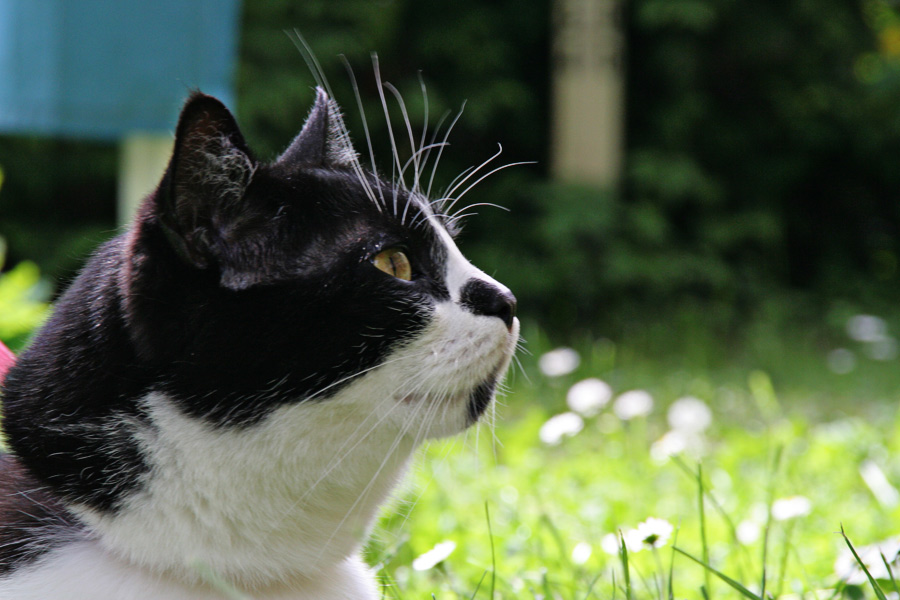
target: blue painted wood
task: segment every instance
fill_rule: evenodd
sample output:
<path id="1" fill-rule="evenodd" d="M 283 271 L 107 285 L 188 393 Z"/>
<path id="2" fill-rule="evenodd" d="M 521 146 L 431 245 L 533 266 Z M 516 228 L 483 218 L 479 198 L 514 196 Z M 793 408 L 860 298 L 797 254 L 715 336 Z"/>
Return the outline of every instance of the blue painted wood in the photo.
<path id="1" fill-rule="evenodd" d="M 0 0 L 0 131 L 114 139 L 133 131 L 172 131 L 181 104 L 193 88 L 215 95 L 233 107 L 233 74 L 236 58 L 240 5 L 238 0 Z"/>

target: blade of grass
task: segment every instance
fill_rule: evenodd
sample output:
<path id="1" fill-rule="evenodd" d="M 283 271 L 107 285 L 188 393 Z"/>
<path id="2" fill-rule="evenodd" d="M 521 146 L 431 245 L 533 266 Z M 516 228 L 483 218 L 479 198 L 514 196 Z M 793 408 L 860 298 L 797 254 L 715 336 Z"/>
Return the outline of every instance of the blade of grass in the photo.
<path id="1" fill-rule="evenodd" d="M 702 474 L 702 465 L 698 463 L 696 476 L 698 487 L 698 505 L 700 521 L 700 531 L 703 561 L 707 564 L 710 564 L 709 551 L 706 530 L 704 499 L 704 490 Z M 712 594 L 711 580 L 708 570 L 704 572 L 705 586 L 705 593 L 708 599 Z"/>
<path id="2" fill-rule="evenodd" d="M 548 529 L 558 548 L 562 562 L 571 568 L 571 558 L 566 548 L 566 544 L 562 535 L 550 517 L 546 512 L 542 512 L 541 516 L 541 520 Z"/>
<path id="3" fill-rule="evenodd" d="M 629 566 L 628 561 L 628 551 L 625 542 L 624 535 L 620 529 L 618 532 L 620 544 L 619 551 L 619 557 L 622 564 L 625 586 L 626 600 L 632 600 L 632 595 Z"/>
<path id="4" fill-rule="evenodd" d="M 738 582 L 717 570 L 708 564 L 679 548 L 673 546 L 673 550 L 685 556 L 703 567 L 707 572 L 715 575 L 724 582 L 734 589 L 741 593 L 743 596 L 752 600 L 762 600 L 762 597 L 757 595 Z"/>
<path id="5" fill-rule="evenodd" d="M 679 526 L 675 531 L 672 542 L 673 549 L 671 555 L 668 575 L 667 596 L 668 600 L 674 600 L 673 583 L 674 562 L 675 556 L 675 551 L 674 549 L 677 544 L 678 535 L 680 530 L 680 523 Z"/>
<path id="6" fill-rule="evenodd" d="M 547 568 L 542 570 L 542 584 L 545 598 L 555 598 L 550 587 Z"/>
<path id="7" fill-rule="evenodd" d="M 767 564 L 769 540 L 769 535 L 773 519 L 772 514 L 772 506 L 774 499 L 776 480 L 776 476 L 780 466 L 783 447 L 779 445 L 776 447 L 772 462 L 772 470 L 768 488 L 767 499 L 767 521 L 764 529 L 762 549 L 762 568 L 760 590 L 760 596 L 765 599 L 767 579 Z"/>
<path id="8" fill-rule="evenodd" d="M 862 569 L 872 587 L 874 592 L 879 600 L 887 600 L 885 595 L 880 586 L 871 574 L 851 543 L 845 532 L 842 523 L 841 525 L 841 534 L 855 559 Z"/>
<path id="9" fill-rule="evenodd" d="M 706 499 L 713 507 L 725 523 L 735 547 L 740 550 L 738 566 L 739 574 L 743 577 L 745 567 L 749 569 L 748 565 L 752 565 L 752 560 L 746 547 L 740 540 L 737 533 L 737 528 L 734 522 L 721 503 L 709 489 L 705 489 L 705 495 Z M 695 478 L 696 474 L 684 461 L 679 455 L 674 455 L 670 457 L 675 464 L 690 478 Z"/>
<path id="10" fill-rule="evenodd" d="M 834 600 L 844 597 L 844 592 L 847 586 L 846 581 L 840 580 L 836 584 L 832 594 L 829 598 L 829 600 Z"/>
<path id="11" fill-rule="evenodd" d="M 470 600 L 474 600 L 488 572 L 489 571 L 485 570 L 474 591 L 471 597 L 470 596 Z"/>
<path id="12" fill-rule="evenodd" d="M 893 573 L 892 569 L 883 552 L 879 552 L 880 556 L 885 567 L 887 571 L 895 593 L 900 597 L 900 587 L 899 589 Z"/>
<path id="13" fill-rule="evenodd" d="M 387 596 L 387 591 L 391 589 L 391 596 L 398 600 L 401 598 L 398 585 L 391 575 L 385 569 L 381 573 L 381 577 L 384 581 L 382 588 L 385 599 Z"/>
<path id="14" fill-rule="evenodd" d="M 792 535 L 794 528 L 794 521 L 789 521 L 784 530 L 784 536 L 781 557 L 779 563 L 779 571 L 777 580 L 776 592 L 775 597 L 781 596 L 786 576 L 789 552 L 792 548 Z"/>
<path id="15" fill-rule="evenodd" d="M 589 600 L 593 592 L 593 589 L 597 582 L 601 578 L 602 573 L 598 573 L 591 582 L 589 586 L 586 594 L 583 600 Z"/>
<path id="16" fill-rule="evenodd" d="M 385 548 L 381 553 L 380 560 L 370 568 L 374 572 L 379 572 L 385 568 L 396 556 L 402 547 L 409 542 L 410 537 L 408 533 L 404 533 L 396 542 L 389 547 Z"/>
<path id="17" fill-rule="evenodd" d="M 658 597 L 660 592 L 658 579 L 656 577 L 648 578 L 636 565 L 633 561 L 629 561 L 629 567 L 632 572 L 632 580 L 638 579 L 646 592 L 646 597 L 649 598 Z M 633 589 L 636 586 L 632 585 Z"/>
<path id="18" fill-rule="evenodd" d="M 665 576 L 665 571 L 657 548 L 651 548 L 656 566 L 656 573 L 654 573 L 653 581 L 656 588 L 656 597 L 660 600 L 665 600 L 664 591 L 666 587 Z"/>
<path id="19" fill-rule="evenodd" d="M 811 590 L 815 600 L 819 600 L 819 591 L 812 584 L 807 570 L 796 547 L 792 545 L 791 550 L 793 557 L 793 559 L 798 566 L 802 575 L 804 585 L 807 590 Z"/>
<path id="20" fill-rule="evenodd" d="M 485 501 L 485 511 L 489 536 L 491 552 L 491 571 L 490 594 L 489 599 L 493 600 L 495 596 L 496 578 L 496 562 L 495 549 L 488 503 L 489 502 Z"/>

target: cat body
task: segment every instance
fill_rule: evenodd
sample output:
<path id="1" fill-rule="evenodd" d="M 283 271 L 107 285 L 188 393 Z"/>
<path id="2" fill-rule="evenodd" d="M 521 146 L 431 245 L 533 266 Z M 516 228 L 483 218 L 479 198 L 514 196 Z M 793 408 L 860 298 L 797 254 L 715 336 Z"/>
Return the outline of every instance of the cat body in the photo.
<path id="1" fill-rule="evenodd" d="M 258 599 L 362 599 L 379 597 L 376 582 L 358 556 L 379 508 L 403 474 L 412 453 L 423 440 L 458 433 L 476 421 L 489 406 L 519 338 L 514 299 L 509 290 L 470 264 L 453 244 L 450 220 L 418 191 L 386 182 L 360 166 L 335 103 L 321 90 L 301 133 L 274 163 L 254 159 L 229 111 L 214 98 L 195 93 L 181 112 L 172 160 L 157 190 L 145 200 L 131 229 L 102 247 L 59 300 L 53 314 L 7 376 L 3 388 L 3 427 L 11 453 L 0 458 L 0 599 L 122 600 L 250 597 Z"/>

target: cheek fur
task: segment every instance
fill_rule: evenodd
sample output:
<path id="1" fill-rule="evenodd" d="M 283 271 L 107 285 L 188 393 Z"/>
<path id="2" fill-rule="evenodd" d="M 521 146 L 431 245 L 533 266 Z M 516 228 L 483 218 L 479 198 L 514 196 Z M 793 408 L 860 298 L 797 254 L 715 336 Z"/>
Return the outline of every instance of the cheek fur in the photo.
<path id="1" fill-rule="evenodd" d="M 518 322 L 510 332 L 500 319 L 475 315 L 452 302 L 443 302 L 436 305 L 432 321 L 422 333 L 388 358 L 377 377 L 386 381 L 384 393 L 404 406 L 397 414 L 398 426 L 408 431 L 419 441 L 424 438 L 441 437 L 457 433 L 473 423 L 469 402 L 477 391 L 489 388 L 492 393 L 508 366 L 518 337 Z M 490 399 L 481 398 L 482 407 L 478 410 L 476 416 L 482 412 Z"/>

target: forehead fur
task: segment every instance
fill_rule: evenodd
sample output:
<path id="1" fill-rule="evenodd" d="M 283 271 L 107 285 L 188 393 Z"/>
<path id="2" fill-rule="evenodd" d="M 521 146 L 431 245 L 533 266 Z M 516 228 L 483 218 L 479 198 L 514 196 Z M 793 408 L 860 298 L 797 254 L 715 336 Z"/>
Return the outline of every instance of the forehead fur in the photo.
<path id="1" fill-rule="evenodd" d="M 321 271 L 329 271 L 342 265 L 369 260 L 377 250 L 397 245 L 418 259 L 418 266 L 440 279 L 442 264 L 446 258 L 445 239 L 439 230 L 443 227 L 424 198 L 388 184 L 367 173 L 363 181 L 359 173 L 344 169 L 303 168 L 291 169 L 278 163 L 259 167 L 245 193 L 243 214 L 221 233 L 223 240 L 220 251 L 222 259 L 248 275 L 248 284 L 270 284 Z"/>

